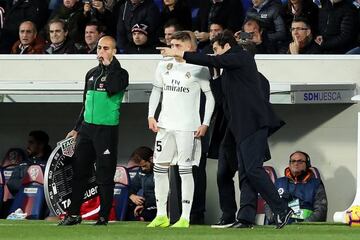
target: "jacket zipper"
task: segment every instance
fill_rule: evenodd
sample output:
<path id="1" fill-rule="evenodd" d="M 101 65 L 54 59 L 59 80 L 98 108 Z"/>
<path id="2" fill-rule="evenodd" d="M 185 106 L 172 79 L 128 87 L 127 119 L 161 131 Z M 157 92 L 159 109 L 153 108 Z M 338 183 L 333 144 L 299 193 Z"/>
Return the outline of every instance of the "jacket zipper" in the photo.
<path id="1" fill-rule="evenodd" d="M 95 100 L 94 95 L 96 90 L 96 86 L 97 82 L 101 77 L 103 73 L 103 67 L 101 67 L 101 72 L 99 76 L 95 79 L 93 87 L 94 93 L 92 96 L 92 107 L 91 120 L 92 118 L 91 122 L 93 123 L 94 119 L 93 121 L 94 111 L 94 107 L 95 103 L 94 102 Z"/>

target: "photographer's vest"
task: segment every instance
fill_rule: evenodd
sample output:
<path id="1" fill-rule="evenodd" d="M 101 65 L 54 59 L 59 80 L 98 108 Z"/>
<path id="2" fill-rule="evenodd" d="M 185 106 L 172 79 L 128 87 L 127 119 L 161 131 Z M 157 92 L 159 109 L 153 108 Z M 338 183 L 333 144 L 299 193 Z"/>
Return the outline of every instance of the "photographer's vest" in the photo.
<path id="1" fill-rule="evenodd" d="M 320 180 L 312 177 L 310 180 L 304 183 L 303 182 L 295 183 L 286 177 L 282 177 L 277 179 L 275 183 L 276 188 L 278 191 L 280 196 L 284 195 L 290 195 L 294 199 L 299 199 L 301 214 L 299 217 L 293 216 L 291 217 L 302 219 L 306 219 L 312 214 L 313 210 L 313 206 L 315 198 L 316 193 L 320 184 Z"/>

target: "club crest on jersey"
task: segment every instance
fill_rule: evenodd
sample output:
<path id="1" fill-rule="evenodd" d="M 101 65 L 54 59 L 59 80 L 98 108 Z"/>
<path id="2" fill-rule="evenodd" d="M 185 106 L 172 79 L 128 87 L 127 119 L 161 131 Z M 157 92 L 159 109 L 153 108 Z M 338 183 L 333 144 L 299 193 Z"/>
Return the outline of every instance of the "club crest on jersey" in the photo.
<path id="1" fill-rule="evenodd" d="M 191 75 L 190 72 L 187 72 L 185 75 L 186 78 L 189 79 L 190 79 Z"/>
<path id="2" fill-rule="evenodd" d="M 106 81 L 106 76 L 103 76 L 100 81 L 102 82 Z"/>
<path id="3" fill-rule="evenodd" d="M 173 63 L 168 63 L 166 67 L 168 69 L 166 70 L 171 70 L 173 66 Z"/>

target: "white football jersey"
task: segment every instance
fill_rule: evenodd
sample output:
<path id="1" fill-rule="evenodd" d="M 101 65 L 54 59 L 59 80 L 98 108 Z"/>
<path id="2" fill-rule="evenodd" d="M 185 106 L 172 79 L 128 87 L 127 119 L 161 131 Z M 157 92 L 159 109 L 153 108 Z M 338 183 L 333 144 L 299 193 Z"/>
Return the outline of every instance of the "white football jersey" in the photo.
<path id="1" fill-rule="evenodd" d="M 190 131 L 196 131 L 201 124 L 199 111 L 200 103 L 200 96 L 201 90 L 204 92 L 211 91 L 209 82 L 210 76 L 208 68 L 183 62 L 178 62 L 173 59 L 169 61 L 161 61 L 157 66 L 154 86 L 162 89 L 163 93 L 163 97 L 160 115 L 158 121 L 158 125 L 159 127 L 171 130 Z"/>

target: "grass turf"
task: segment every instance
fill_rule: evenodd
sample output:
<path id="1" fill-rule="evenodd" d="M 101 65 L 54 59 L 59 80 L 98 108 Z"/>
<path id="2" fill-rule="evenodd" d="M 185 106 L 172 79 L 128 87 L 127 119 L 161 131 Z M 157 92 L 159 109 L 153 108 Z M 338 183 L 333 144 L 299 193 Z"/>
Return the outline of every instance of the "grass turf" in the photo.
<path id="1" fill-rule="evenodd" d="M 156 228 L 146 228 L 146 223 L 136 222 L 121 222 L 111 223 L 107 226 L 92 226 L 90 222 L 75 226 L 57 227 L 56 222 L 38 221 L 28 221 L 0 220 L 0 240 L 8 240 L 21 239 L 30 240 L 50 240 L 54 239 L 69 240 L 82 239 L 86 240 L 99 239 L 104 240 L 129 239 L 133 240 L 140 239 L 163 240 L 181 239 L 192 240 L 218 240 L 223 239 L 240 240 L 244 239 L 249 240 L 283 240 L 323 240 L 333 240 L 360 239 L 360 227 L 349 227 L 344 225 L 332 224 L 303 224 L 289 225 L 279 231 L 272 226 L 258 226 L 253 229 L 213 229 L 208 226 L 191 226 L 190 229 L 176 229 L 168 228 L 164 229 Z"/>

